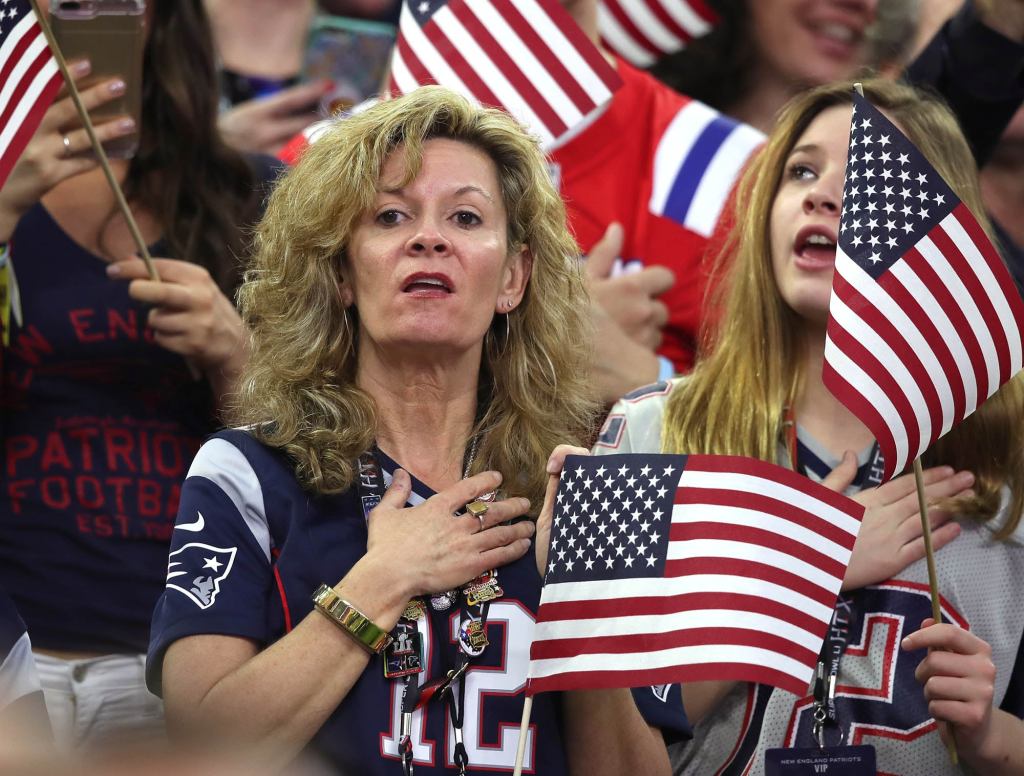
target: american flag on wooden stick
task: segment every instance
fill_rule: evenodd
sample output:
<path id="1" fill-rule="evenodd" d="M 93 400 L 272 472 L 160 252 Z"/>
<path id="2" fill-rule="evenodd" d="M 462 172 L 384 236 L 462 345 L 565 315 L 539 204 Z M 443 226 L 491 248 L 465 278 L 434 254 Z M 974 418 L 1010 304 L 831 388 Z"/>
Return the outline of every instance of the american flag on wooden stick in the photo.
<path id="1" fill-rule="evenodd" d="M 843 204 L 828 324 L 823 377 L 826 386 L 875 433 L 885 460 L 884 481 L 897 474 L 1022 369 L 1024 305 L 1003 262 L 976 219 L 914 145 L 864 97 L 855 95 Z"/>
<path id="2" fill-rule="evenodd" d="M 684 48 L 691 40 L 707 34 L 718 21 L 718 16 L 704 0 L 601 0 L 598 7 L 599 32 L 604 45 L 636 67 L 649 67 L 661 57 Z"/>
<path id="3" fill-rule="evenodd" d="M 505 109 L 549 146 L 607 101 L 622 82 L 617 73 L 556 0 L 405 0 L 401 10 L 399 32 L 392 61 L 391 90 L 405 94 L 421 85 L 436 83 L 449 88 L 478 103 Z"/>
<path id="4" fill-rule="evenodd" d="M 0 186 L 3 185 L 25 147 L 35 132 L 63 82 L 55 60 L 28 0 L 0 0 Z"/>
<path id="5" fill-rule="evenodd" d="M 541 596 L 528 676 L 527 694 L 564 689 L 637 686 L 709 679 L 760 681 L 803 694 L 808 688 L 860 524 L 864 507 L 794 472 L 758 460 L 727 456 L 631 455 L 567 457 L 557 497 L 547 571 Z"/>

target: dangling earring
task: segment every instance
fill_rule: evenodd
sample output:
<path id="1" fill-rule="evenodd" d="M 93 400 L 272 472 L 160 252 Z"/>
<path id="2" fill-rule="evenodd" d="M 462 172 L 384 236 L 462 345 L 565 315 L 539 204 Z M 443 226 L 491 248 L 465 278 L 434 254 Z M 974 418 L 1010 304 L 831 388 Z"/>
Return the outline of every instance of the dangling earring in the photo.
<path id="1" fill-rule="evenodd" d="M 511 312 L 515 306 L 515 302 L 511 299 L 507 299 L 505 303 L 507 313 L 504 315 L 506 332 L 505 344 L 503 348 L 508 346 L 510 335 L 510 325 L 509 320 Z"/>
<path id="2" fill-rule="evenodd" d="M 344 356 L 355 352 L 355 328 L 353 323 L 350 319 L 350 308 L 345 307 L 342 311 L 341 318 L 341 333 L 346 345 Z"/>
<path id="3" fill-rule="evenodd" d="M 508 346 L 510 334 L 509 312 L 497 313 L 504 319 L 505 329 L 505 337 L 500 346 L 495 348 L 497 354 L 503 353 Z M 509 311 L 513 308 L 514 304 L 513 300 L 505 300 L 499 304 L 499 307 Z M 491 327 L 484 335 L 485 349 L 490 337 L 494 336 Z"/>

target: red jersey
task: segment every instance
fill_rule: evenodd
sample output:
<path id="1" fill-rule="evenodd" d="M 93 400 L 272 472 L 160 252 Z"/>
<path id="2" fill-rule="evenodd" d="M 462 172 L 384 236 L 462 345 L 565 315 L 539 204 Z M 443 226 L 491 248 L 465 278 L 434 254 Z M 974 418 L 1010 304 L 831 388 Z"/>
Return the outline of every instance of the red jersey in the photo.
<path id="1" fill-rule="evenodd" d="M 604 113 L 581 133 L 551 153 L 554 174 L 567 207 L 569 222 L 583 251 L 588 253 L 613 220 L 622 224 L 625 233 L 622 260 L 667 267 L 675 273 L 676 285 L 662 297 L 670 312 L 660 353 L 671 359 L 678 371 L 687 371 L 692 365 L 707 279 L 703 261 L 735 182 L 753 151 L 763 143 L 763 134 L 673 90 L 649 75 L 620 60 L 616 64 L 623 83 Z"/>

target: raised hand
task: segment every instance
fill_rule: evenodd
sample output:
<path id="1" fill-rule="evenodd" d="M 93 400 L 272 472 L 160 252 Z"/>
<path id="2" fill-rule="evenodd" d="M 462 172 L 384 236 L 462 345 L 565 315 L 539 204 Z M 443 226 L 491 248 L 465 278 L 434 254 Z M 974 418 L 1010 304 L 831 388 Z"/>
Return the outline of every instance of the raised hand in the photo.
<path id="1" fill-rule="evenodd" d="M 602 238 L 589 253 L 585 265 L 585 272 L 591 297 L 626 334 L 637 343 L 653 351 L 660 345 L 663 328 L 668 319 L 668 308 L 656 298 L 674 286 L 675 279 L 673 273 L 665 267 L 654 266 L 613 276 L 614 263 L 621 255 L 624 236 L 621 224 L 611 223 Z"/>
<path id="2" fill-rule="evenodd" d="M 853 590 L 889 579 L 924 556 L 925 549 L 915 483 L 913 474 L 905 474 L 878 487 L 858 493 L 853 499 L 867 507 L 843 584 L 843 590 Z M 923 478 L 928 504 L 969 494 L 975 478 L 971 472 L 955 472 L 950 466 L 926 469 Z M 958 537 L 961 530 L 950 512 L 933 508 L 929 510 L 933 549 L 937 551 Z M 857 463 L 854 453 L 847 451 L 841 463 L 822 483 L 841 493 L 856 477 Z"/>
<path id="3" fill-rule="evenodd" d="M 89 154 L 91 144 L 70 96 L 63 96 L 49 107 L 35 133 L 26 146 L 0 191 L 0 242 L 8 240 L 21 216 L 58 183 L 96 167 L 98 163 Z M 101 82 L 81 92 L 81 100 L 88 111 L 118 98 L 125 91 L 124 81 L 115 78 Z M 127 115 L 94 124 L 95 133 L 102 143 L 136 132 L 135 122 Z M 76 83 L 90 73 L 90 65 L 86 60 L 69 64 L 69 70 Z"/>
<path id="4" fill-rule="evenodd" d="M 231 390 L 248 356 L 248 334 L 233 304 L 221 291 L 205 268 L 193 263 L 170 259 L 153 259 L 161 282 L 151 281 L 142 259 L 130 257 L 109 265 L 107 270 L 109 277 L 130 281 L 129 293 L 133 299 L 153 306 L 147 318 L 157 344 L 188 359 L 208 375 L 216 392 L 221 395 Z"/>
<path id="5" fill-rule="evenodd" d="M 456 517 L 455 513 L 480 496 L 498 488 L 502 477 L 497 471 L 483 472 L 460 481 L 415 507 L 405 507 L 411 488 L 411 479 L 403 469 L 395 472 L 392 484 L 378 505 L 370 514 L 368 525 L 367 557 L 378 557 L 394 570 L 394 583 L 404 587 L 408 597 L 435 593 L 457 587 L 493 568 L 499 568 L 518 559 L 528 551 L 534 530 L 533 521 L 524 520 L 511 525 L 501 524 L 527 513 L 530 505 L 528 499 L 517 497 L 489 503 L 487 511 L 480 519 L 469 514 Z"/>
<path id="6" fill-rule="evenodd" d="M 661 341 L 661 331 L 667 319 L 667 307 L 655 298 L 672 286 L 674 279 L 672 272 L 662 267 L 651 267 L 638 272 L 611 277 L 612 269 L 622 247 L 623 233 L 620 224 L 612 223 L 604 236 L 593 248 L 585 263 L 585 271 L 591 299 L 590 309 L 593 327 L 592 378 L 599 396 L 609 405 L 637 387 L 656 381 L 659 374 L 659 364 L 655 349 Z"/>
<path id="7" fill-rule="evenodd" d="M 320 118 L 318 111 L 319 102 L 332 88 L 330 82 L 319 81 L 289 87 L 269 96 L 252 99 L 239 104 L 221 113 L 218 119 L 218 126 L 225 140 L 239 150 L 248 152 L 274 154 L 290 139 Z"/>
<path id="8" fill-rule="evenodd" d="M 568 455 L 590 455 L 589 449 L 567 445 L 559 445 L 553 451 L 548 461 L 546 469 L 549 476 L 545 494 L 544 502 L 537 521 L 537 534 L 535 542 L 536 547 L 535 551 L 538 573 L 543 577 L 545 573 L 550 543 L 550 536 L 555 498 L 565 459 Z"/>

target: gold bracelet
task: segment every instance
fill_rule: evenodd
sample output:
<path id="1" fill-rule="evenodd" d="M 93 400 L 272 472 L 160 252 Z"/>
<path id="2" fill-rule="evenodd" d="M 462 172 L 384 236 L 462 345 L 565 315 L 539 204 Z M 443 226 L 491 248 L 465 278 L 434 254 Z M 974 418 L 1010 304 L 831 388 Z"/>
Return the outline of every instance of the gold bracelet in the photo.
<path id="1" fill-rule="evenodd" d="M 378 654 L 388 647 L 393 640 L 389 633 L 381 629 L 365 615 L 338 595 L 330 585 L 322 584 L 313 595 L 312 599 L 316 609 L 372 654 Z"/>

